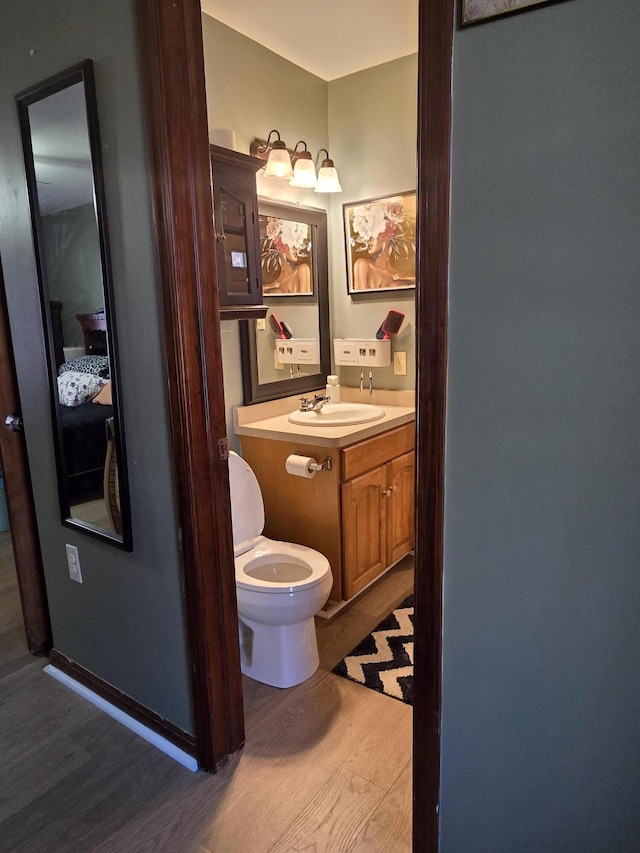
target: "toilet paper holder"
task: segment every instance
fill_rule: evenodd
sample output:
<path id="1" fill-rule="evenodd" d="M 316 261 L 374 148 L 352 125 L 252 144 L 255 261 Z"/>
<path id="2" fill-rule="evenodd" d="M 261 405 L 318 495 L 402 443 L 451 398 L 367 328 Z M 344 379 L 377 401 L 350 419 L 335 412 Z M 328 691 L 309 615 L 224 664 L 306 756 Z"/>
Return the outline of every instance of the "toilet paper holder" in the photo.
<path id="1" fill-rule="evenodd" d="M 324 470 L 331 471 L 331 457 L 326 455 L 322 462 L 316 462 L 309 468 L 316 472 Z M 304 456 L 308 455 L 300 452 L 295 452 L 291 455 L 298 456 Z"/>

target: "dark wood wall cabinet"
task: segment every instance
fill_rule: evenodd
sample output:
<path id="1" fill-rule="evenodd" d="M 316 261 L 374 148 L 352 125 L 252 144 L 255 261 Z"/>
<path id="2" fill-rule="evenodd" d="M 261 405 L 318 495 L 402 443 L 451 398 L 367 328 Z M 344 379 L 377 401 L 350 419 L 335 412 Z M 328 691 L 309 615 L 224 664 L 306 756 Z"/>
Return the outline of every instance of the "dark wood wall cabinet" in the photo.
<path id="1" fill-rule="evenodd" d="M 264 164 L 262 160 L 215 145 L 210 145 L 212 171 L 216 260 L 218 279 L 221 319 L 240 319 L 265 318 L 268 309 L 262 302 L 262 279 L 260 267 L 260 249 L 256 173 Z"/>

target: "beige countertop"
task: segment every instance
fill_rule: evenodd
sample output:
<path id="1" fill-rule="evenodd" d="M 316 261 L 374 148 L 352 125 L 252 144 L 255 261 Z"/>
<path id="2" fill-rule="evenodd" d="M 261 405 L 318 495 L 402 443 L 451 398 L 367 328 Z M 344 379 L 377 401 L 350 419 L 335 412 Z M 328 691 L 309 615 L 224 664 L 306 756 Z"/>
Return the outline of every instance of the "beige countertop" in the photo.
<path id="1" fill-rule="evenodd" d="M 367 393 L 363 399 L 358 389 L 342 388 L 342 401 L 361 401 L 381 406 L 385 412 L 384 418 L 368 423 L 342 426 L 322 427 L 303 426 L 289 422 L 288 415 L 299 408 L 299 397 L 290 397 L 250 406 L 234 408 L 234 426 L 236 434 L 283 441 L 290 441 L 296 438 L 303 439 L 306 444 L 330 447 L 344 447 L 414 421 L 415 417 L 415 408 L 413 392 L 399 391 L 377 391 L 370 397 Z"/>

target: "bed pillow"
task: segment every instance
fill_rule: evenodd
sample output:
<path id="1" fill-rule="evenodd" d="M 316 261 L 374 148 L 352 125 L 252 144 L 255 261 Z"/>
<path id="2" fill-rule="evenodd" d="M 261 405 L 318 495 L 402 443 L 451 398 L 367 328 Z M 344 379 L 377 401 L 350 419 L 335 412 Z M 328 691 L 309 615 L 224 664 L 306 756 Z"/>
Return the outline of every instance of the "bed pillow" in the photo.
<path id="1" fill-rule="evenodd" d="M 91 402 L 96 404 L 107 405 L 112 405 L 112 395 L 111 382 L 112 381 L 108 380 L 98 394 L 93 398 Z"/>
<path id="2" fill-rule="evenodd" d="M 71 371 L 95 375 L 105 378 L 109 378 L 109 360 L 107 356 L 84 355 L 63 363 L 59 369 L 59 375 Z"/>
<path id="3" fill-rule="evenodd" d="M 62 375 L 58 377 L 58 391 L 60 404 L 69 407 L 76 407 L 92 399 L 102 388 L 106 384 L 107 380 L 91 374 L 74 371 L 65 371 Z"/>

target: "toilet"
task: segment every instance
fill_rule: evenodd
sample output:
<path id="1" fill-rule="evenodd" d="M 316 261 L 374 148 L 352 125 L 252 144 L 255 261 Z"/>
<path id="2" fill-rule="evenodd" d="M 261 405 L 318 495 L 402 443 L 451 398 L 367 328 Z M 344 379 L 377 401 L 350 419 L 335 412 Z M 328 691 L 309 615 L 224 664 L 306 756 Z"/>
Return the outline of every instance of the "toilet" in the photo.
<path id="1" fill-rule="evenodd" d="M 242 672 L 256 681 L 281 688 L 291 687 L 308 679 L 318 669 L 319 661 L 314 616 L 327 601 L 333 584 L 332 572 L 328 561 L 322 554 L 306 546 L 268 539 L 262 535 L 264 524 L 264 505 L 259 484 L 251 467 L 237 454 L 232 451 L 229 456 L 229 469 L 241 664 Z"/>

